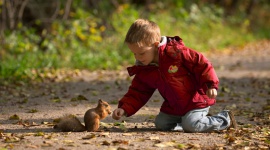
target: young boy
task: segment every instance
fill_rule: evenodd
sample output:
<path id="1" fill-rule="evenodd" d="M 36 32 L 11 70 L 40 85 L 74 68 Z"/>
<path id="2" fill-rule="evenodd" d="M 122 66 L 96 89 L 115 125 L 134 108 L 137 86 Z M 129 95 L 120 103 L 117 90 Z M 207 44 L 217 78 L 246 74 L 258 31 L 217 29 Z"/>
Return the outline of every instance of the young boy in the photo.
<path id="1" fill-rule="evenodd" d="M 169 37 L 161 36 L 160 29 L 157 24 L 151 21 L 143 19 L 138 19 L 132 24 L 127 33 L 125 40 L 125 42 L 133 54 L 136 60 L 136 65 L 127 68 L 129 75 L 134 77 L 128 91 L 119 102 L 118 108 L 114 110 L 112 117 L 118 121 L 123 115 L 128 117 L 136 113 L 140 108 L 146 104 L 157 88 L 159 92 L 164 99 L 160 111 L 155 120 L 155 125 L 158 129 L 165 130 L 174 130 L 179 124 L 185 132 L 207 132 L 223 130 L 232 127 L 236 128 L 236 123 L 233 114 L 229 111 L 223 111 L 214 116 L 207 116 L 210 106 L 215 104 L 215 98 L 217 95 L 217 90 L 219 81 L 212 65 L 203 55 L 189 48 L 184 45 L 181 38 L 177 36 L 173 37 Z"/>

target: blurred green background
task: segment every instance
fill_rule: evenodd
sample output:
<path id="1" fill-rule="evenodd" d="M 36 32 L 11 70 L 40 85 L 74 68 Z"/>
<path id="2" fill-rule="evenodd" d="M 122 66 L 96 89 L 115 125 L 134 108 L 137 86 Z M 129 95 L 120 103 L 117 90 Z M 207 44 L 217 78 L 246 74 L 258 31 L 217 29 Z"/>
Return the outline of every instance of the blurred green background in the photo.
<path id="1" fill-rule="evenodd" d="M 113 70 L 122 69 L 134 62 L 133 56 L 123 42 L 126 33 L 130 25 L 138 18 L 145 18 L 156 22 L 161 28 L 162 35 L 172 36 L 179 35 L 187 46 L 201 52 L 213 51 L 220 51 L 230 48 L 240 48 L 247 44 L 247 43 L 270 39 L 270 0 L 162 0 L 48 0 L 44 1 L 40 0 L 0 0 L 0 81 L 28 80 L 38 79 L 41 73 L 52 73 L 57 70 L 66 69 L 74 70 L 77 69 L 98 70 L 102 69 Z"/>

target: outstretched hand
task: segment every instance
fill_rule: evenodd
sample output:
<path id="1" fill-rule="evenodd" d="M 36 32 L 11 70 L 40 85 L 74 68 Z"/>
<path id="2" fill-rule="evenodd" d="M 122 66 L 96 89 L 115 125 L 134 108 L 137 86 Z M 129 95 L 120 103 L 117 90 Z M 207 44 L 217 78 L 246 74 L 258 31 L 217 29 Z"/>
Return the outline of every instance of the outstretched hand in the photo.
<path id="1" fill-rule="evenodd" d="M 125 115 L 125 111 L 121 108 L 118 108 L 114 110 L 112 116 L 113 119 L 118 120 L 124 115 Z"/>
<path id="2" fill-rule="evenodd" d="M 207 90 L 207 93 L 206 93 L 209 98 L 215 98 L 217 95 L 217 90 L 215 88 L 211 88 Z"/>

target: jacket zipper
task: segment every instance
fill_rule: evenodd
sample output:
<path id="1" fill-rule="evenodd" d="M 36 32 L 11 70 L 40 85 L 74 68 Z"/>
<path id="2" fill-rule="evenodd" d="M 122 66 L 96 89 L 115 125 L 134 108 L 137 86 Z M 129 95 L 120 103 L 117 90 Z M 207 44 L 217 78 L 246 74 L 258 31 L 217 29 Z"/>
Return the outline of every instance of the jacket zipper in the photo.
<path id="1" fill-rule="evenodd" d="M 166 79 L 166 78 L 160 69 L 158 68 L 159 73 L 163 81 L 165 86 L 164 91 L 166 89 L 172 91 L 171 86 L 170 87 Z M 174 96 L 174 100 L 169 102 L 174 102 L 173 105 L 176 105 L 177 104 L 176 101 L 177 98 L 176 98 L 175 94 L 173 94 Z M 166 95 L 165 92 L 164 94 Z M 175 109 L 174 110 L 176 113 Z"/>

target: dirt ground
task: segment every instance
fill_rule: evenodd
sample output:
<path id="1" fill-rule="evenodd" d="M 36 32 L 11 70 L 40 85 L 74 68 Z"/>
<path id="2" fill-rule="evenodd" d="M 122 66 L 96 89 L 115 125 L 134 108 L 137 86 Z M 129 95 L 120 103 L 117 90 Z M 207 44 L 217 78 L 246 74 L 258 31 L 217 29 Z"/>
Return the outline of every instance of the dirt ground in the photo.
<path id="1" fill-rule="evenodd" d="M 217 100 L 217 104 L 211 107 L 210 113 L 214 114 L 224 109 L 229 109 L 234 112 L 239 128 L 217 133 L 185 133 L 181 131 L 162 132 L 155 129 L 153 122 L 163 100 L 160 95 L 156 92 L 145 106 L 133 116 L 128 118 L 124 118 L 118 121 L 113 120 L 110 116 L 102 121 L 102 125 L 99 132 L 58 132 L 53 129 L 53 120 L 67 114 L 75 114 L 82 122 L 84 113 L 89 108 L 95 107 L 99 98 L 106 100 L 111 104 L 113 111 L 117 106 L 117 102 L 126 92 L 130 83 L 131 79 L 125 70 L 119 71 L 97 71 L 91 72 L 83 70 L 81 71 L 77 70 L 69 73 L 63 72 L 41 76 L 44 80 L 43 82 L 28 84 L 21 82 L 11 85 L 4 83 L 0 84 L 0 150 L 9 149 L 57 149 L 61 150 L 78 149 L 106 149 L 110 150 L 141 149 L 157 150 L 170 149 L 269 149 L 270 147 L 270 77 L 270 42 L 264 41 L 255 44 L 251 44 L 238 51 L 231 50 L 220 52 L 209 53 L 205 54 L 213 64 L 219 77 L 220 81 Z M 80 98 L 84 96 L 87 100 Z"/>

